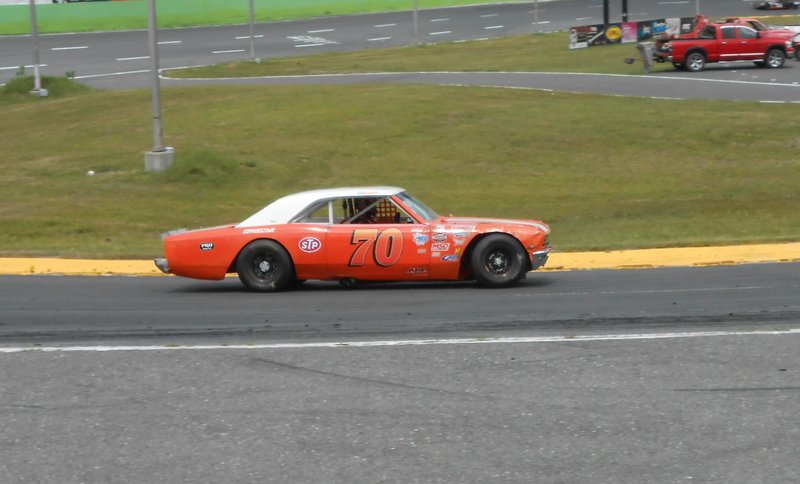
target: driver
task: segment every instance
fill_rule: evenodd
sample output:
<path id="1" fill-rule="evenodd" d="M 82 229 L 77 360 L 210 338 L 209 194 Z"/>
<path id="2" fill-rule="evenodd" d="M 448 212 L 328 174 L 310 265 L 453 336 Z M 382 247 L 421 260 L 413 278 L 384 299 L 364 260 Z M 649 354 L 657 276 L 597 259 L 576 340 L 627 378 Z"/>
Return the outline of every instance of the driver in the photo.
<path id="1" fill-rule="evenodd" d="M 364 224 L 369 224 L 376 223 L 376 216 L 375 211 L 376 207 L 373 207 L 365 211 L 366 208 L 375 203 L 377 199 L 371 198 L 356 198 L 354 205 L 357 216 L 353 219 L 351 223 Z"/>

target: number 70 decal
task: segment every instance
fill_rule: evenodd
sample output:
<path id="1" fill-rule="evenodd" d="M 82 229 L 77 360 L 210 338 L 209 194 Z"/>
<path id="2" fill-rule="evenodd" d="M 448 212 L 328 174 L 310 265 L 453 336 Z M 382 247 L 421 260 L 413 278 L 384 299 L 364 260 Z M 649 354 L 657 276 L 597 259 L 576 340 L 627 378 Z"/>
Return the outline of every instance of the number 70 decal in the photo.
<path id="1" fill-rule="evenodd" d="M 358 244 L 350 259 L 349 266 L 356 267 L 364 266 L 367 261 L 367 257 L 371 254 L 374 261 L 377 265 L 384 267 L 389 267 L 397 263 L 402 254 L 403 246 L 403 236 L 401 231 L 396 228 L 390 228 L 380 232 L 376 229 L 359 229 L 354 231 L 352 237 L 351 244 Z"/>

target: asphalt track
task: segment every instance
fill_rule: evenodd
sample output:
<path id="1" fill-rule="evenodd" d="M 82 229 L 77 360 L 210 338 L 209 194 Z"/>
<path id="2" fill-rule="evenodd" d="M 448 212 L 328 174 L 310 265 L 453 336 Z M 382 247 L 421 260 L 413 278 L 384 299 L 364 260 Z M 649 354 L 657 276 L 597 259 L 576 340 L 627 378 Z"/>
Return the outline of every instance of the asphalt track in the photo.
<path id="1" fill-rule="evenodd" d="M 484 291 L 471 284 L 378 284 L 347 291 L 332 283 L 308 283 L 296 291 L 279 294 L 250 294 L 234 278 L 219 282 L 140 276 L 153 270 L 151 261 L 0 260 L 0 287 L 0 474 L 4 482 L 102 483 L 177 482 L 329 482 L 678 483 L 799 483 L 796 453 L 800 383 L 800 267 L 797 243 L 764 247 L 713 248 L 553 255 L 548 271 L 534 272 L 517 288 Z M 706 75 L 735 81 L 745 70 L 718 69 Z M 97 81 L 134 79 L 135 75 L 95 77 Z M 87 277 L 64 274 L 113 275 L 117 277 Z M 772 80 L 747 85 L 754 90 Z"/>

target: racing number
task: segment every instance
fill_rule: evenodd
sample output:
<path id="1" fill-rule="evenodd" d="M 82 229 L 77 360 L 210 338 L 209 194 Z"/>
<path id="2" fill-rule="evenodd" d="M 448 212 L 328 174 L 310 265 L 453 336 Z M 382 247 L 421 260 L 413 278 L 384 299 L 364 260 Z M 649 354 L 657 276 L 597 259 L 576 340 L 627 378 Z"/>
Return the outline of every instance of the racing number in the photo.
<path id="1" fill-rule="evenodd" d="M 358 244 L 350 259 L 349 265 L 353 267 L 365 266 L 368 254 L 372 253 L 373 258 L 376 264 L 383 267 L 389 267 L 397 263 L 402 254 L 403 242 L 402 232 L 396 228 L 390 228 L 379 233 L 377 229 L 359 229 L 354 231 L 352 237 L 351 244 Z"/>

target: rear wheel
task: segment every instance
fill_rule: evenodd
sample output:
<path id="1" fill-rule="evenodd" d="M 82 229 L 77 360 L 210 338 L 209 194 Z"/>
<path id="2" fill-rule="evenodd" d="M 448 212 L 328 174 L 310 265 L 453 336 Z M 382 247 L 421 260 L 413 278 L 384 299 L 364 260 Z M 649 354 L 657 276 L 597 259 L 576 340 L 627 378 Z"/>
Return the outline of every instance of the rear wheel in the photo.
<path id="1" fill-rule="evenodd" d="M 471 268 L 474 276 L 480 285 L 488 287 L 504 287 L 516 283 L 526 275 L 527 270 L 526 258 L 527 254 L 521 245 L 513 238 L 504 234 L 492 234 L 477 242 L 470 259 Z"/>
<path id="2" fill-rule="evenodd" d="M 686 57 L 685 62 L 686 69 L 691 72 L 698 72 L 703 70 L 705 66 L 706 62 L 706 58 L 704 54 L 700 52 L 692 52 Z"/>
<path id="3" fill-rule="evenodd" d="M 283 290 L 288 288 L 295 282 L 295 274 L 293 264 L 290 256 L 282 246 L 276 242 L 269 240 L 258 240 L 250 243 L 241 252 L 237 260 L 236 269 L 240 280 L 248 290 L 260 292 L 270 292 Z"/>
<path id="4" fill-rule="evenodd" d="M 774 48 L 769 50 L 766 56 L 765 61 L 766 65 L 770 68 L 779 68 L 783 66 L 785 61 L 785 55 L 782 49 Z"/>

